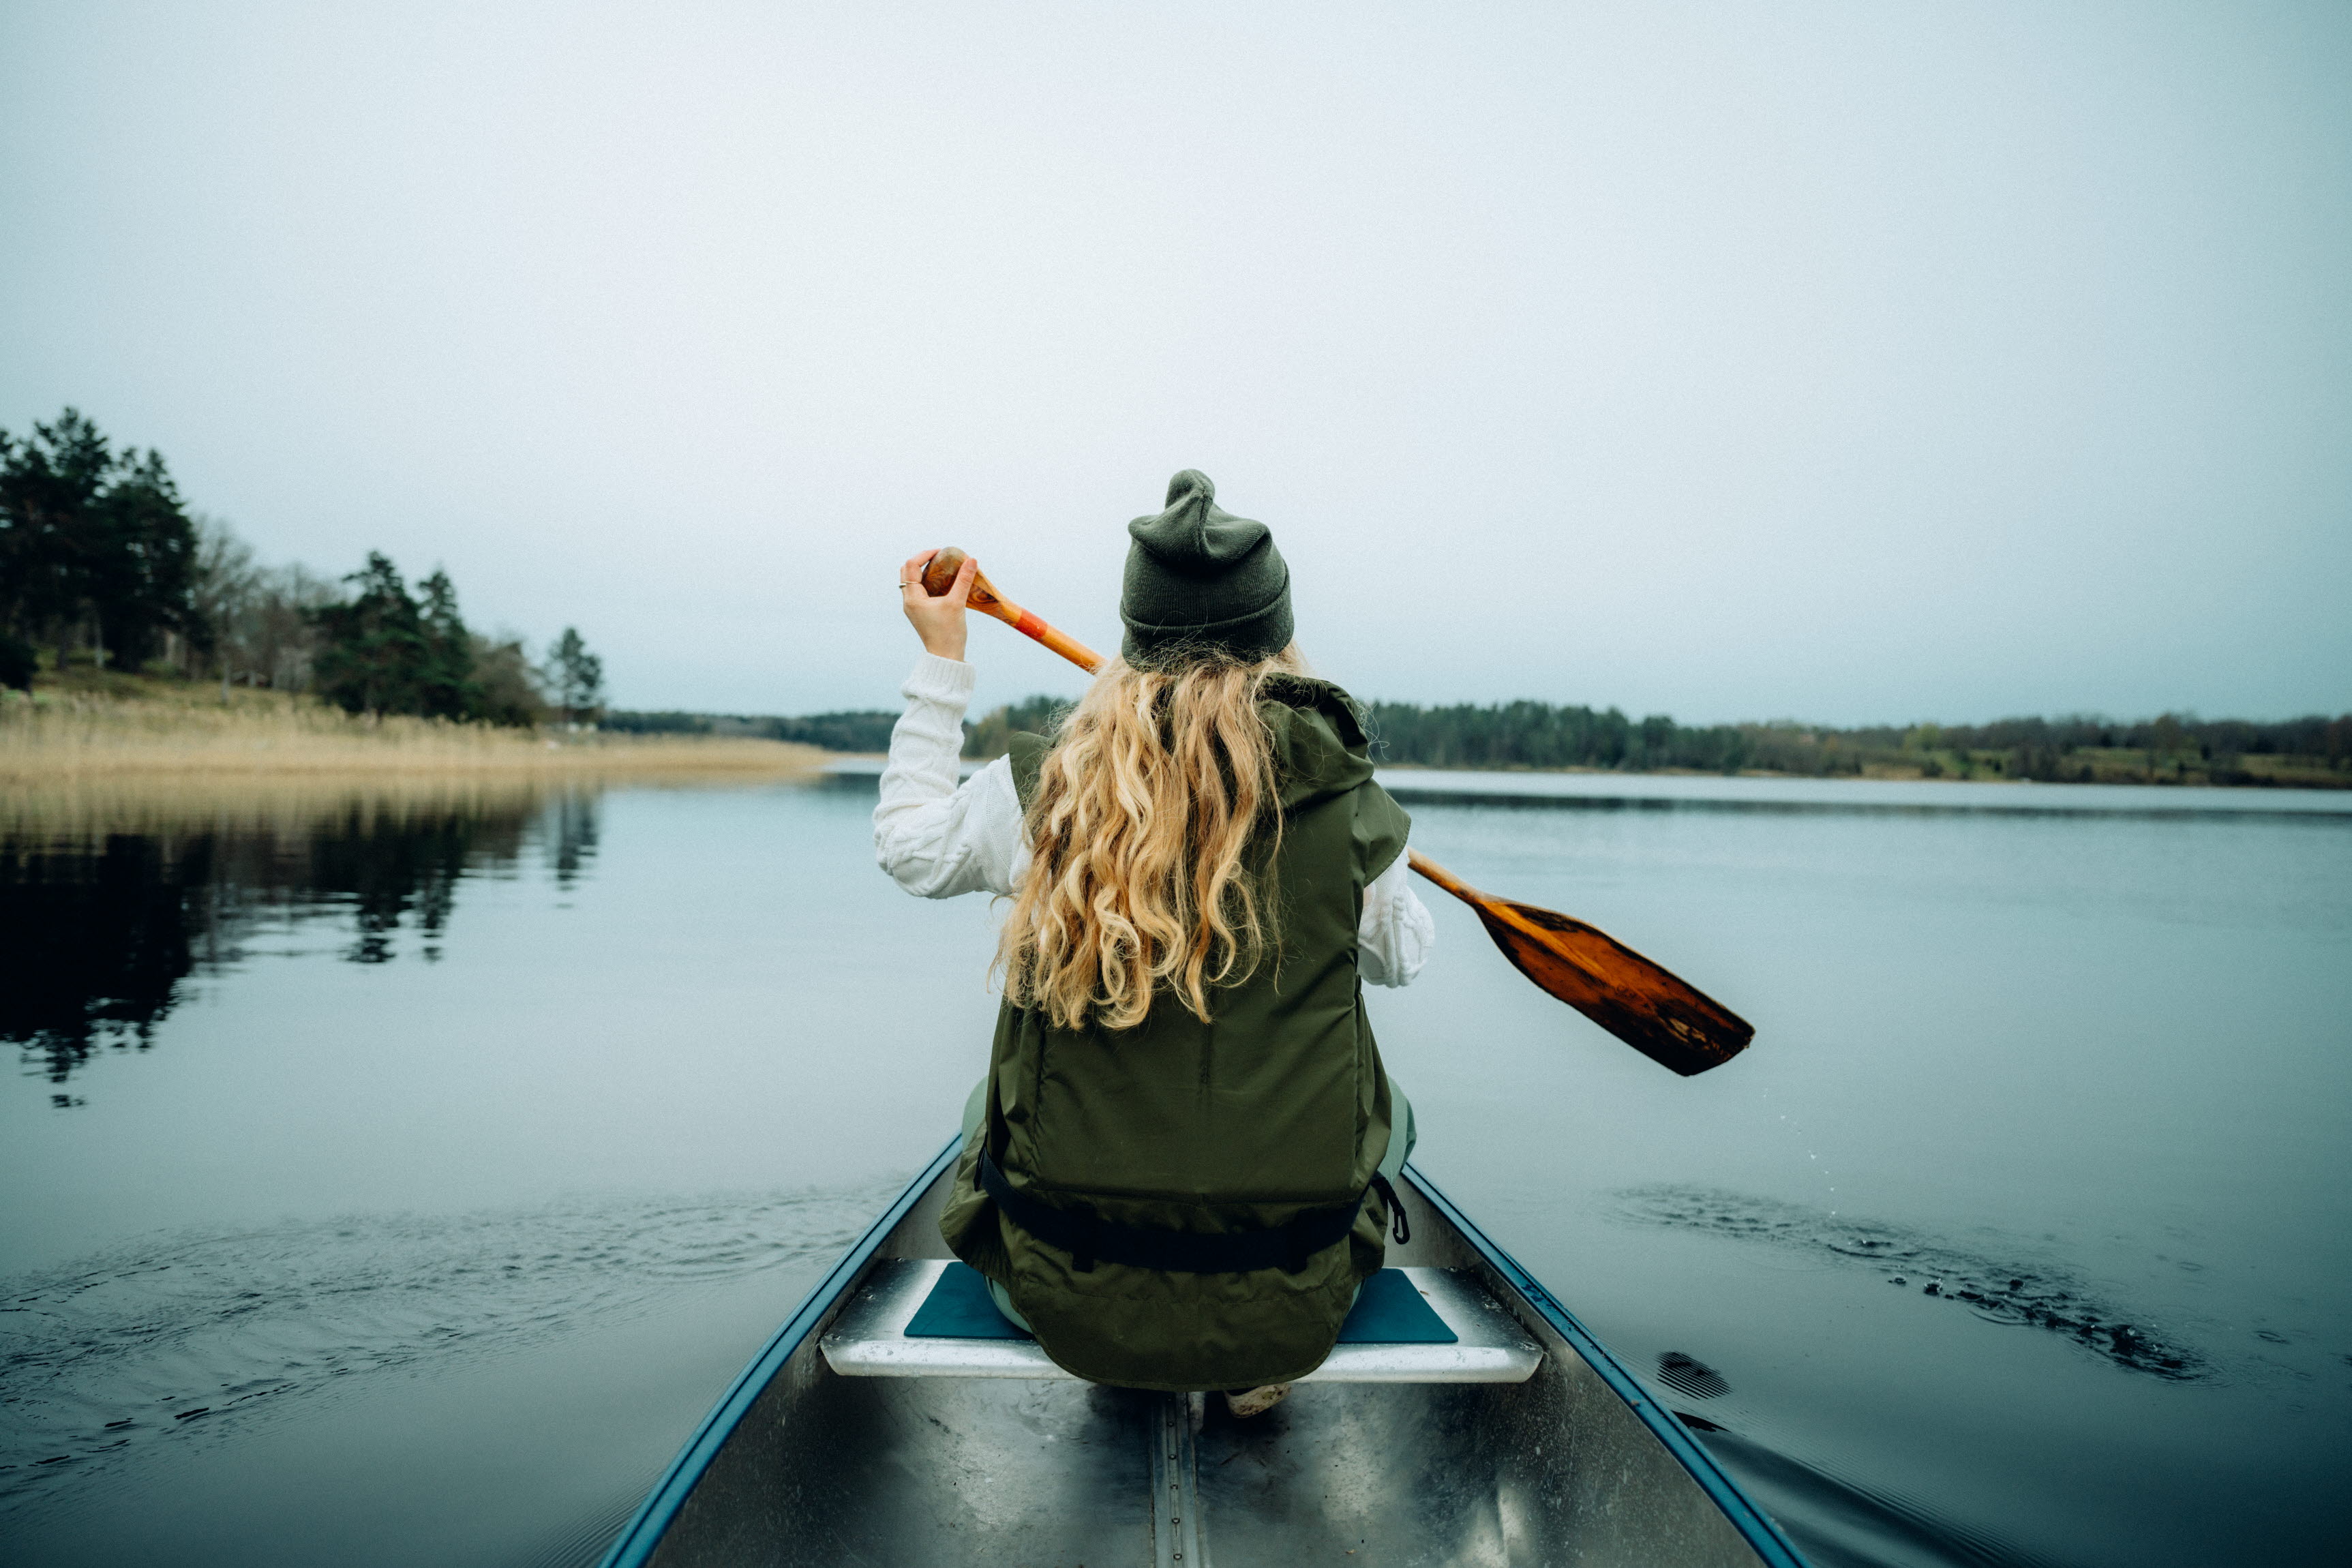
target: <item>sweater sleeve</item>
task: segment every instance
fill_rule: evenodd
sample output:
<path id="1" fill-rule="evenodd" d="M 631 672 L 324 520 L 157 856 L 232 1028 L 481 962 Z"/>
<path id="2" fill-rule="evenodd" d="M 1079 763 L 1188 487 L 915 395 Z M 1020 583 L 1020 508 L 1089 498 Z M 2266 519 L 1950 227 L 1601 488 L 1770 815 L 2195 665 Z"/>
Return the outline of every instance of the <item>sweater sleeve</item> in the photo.
<path id="1" fill-rule="evenodd" d="M 1435 940 L 1434 921 L 1411 885 L 1407 856 L 1400 853 L 1366 889 L 1359 930 L 1359 963 L 1360 978 L 1369 983 L 1395 988 L 1409 984 L 1418 975 Z"/>
<path id="2" fill-rule="evenodd" d="M 962 716 L 976 678 L 971 664 L 925 654 L 901 689 L 908 707 L 894 727 L 874 819 L 877 862 L 902 889 L 916 896 L 939 899 L 972 891 L 1011 892 L 1028 858 L 1022 842 L 1022 816 L 1007 760 L 1000 757 L 958 785 Z"/>

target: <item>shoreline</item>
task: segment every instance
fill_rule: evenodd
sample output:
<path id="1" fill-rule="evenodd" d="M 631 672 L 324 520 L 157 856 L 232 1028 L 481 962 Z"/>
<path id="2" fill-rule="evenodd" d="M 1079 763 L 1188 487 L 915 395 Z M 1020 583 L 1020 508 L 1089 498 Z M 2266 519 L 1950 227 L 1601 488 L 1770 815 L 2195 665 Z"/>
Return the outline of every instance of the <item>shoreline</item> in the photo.
<path id="1" fill-rule="evenodd" d="M 2033 787 L 2063 789 L 2127 786 L 2155 790 L 2221 789 L 2256 793 L 2327 793 L 2352 790 L 2352 773 L 2314 782 L 2277 779 L 2217 783 L 2204 777 L 2113 777 L 2086 780 L 2041 780 L 1996 776 L 1929 776 L 1923 771 L 1870 767 L 1860 773 L 1810 773 L 1749 769 L 1729 773 L 1689 768 L 1619 769 L 1573 765 L 1547 767 L 1516 764 L 1451 765 L 1382 762 L 1374 764 L 1381 775 L 1410 773 L 1440 777 L 1466 774 L 1546 777 L 1735 779 L 1812 784 L 1983 785 L 1997 788 Z M 887 757 L 880 752 L 821 752 L 820 770 L 835 773 L 878 773 Z M 993 759 L 965 757 L 960 763 L 967 772 Z"/>
<path id="2" fill-rule="evenodd" d="M 306 778 L 325 783 L 435 777 L 742 779 L 811 775 L 878 766 L 881 753 L 833 752 L 808 744 L 735 735 L 638 734 L 542 726 L 530 730 L 401 716 L 351 715 L 307 695 L 238 688 L 224 694 L 210 684 L 105 674 L 60 684 L 43 679 L 32 695 L 0 690 L 0 781 L 14 786 L 103 782 Z M 2298 793 L 2352 791 L 2352 772 L 2315 765 L 2318 759 L 2246 754 L 2223 759 L 2080 752 L 2068 754 L 2076 776 L 2035 779 L 2010 774 L 2006 757 L 1983 752 L 1934 765 L 1872 761 L 1852 771 L 1806 773 L 1751 768 L 1731 773 L 1678 767 L 1628 769 L 1579 765 L 1379 763 L 1386 773 L 1768 780 L 1816 783 L 2081 785 Z"/>
<path id="3" fill-rule="evenodd" d="M 1651 777 L 1772 780 L 1827 784 L 1931 784 L 2005 788 L 2029 786 L 2063 789 L 2082 787 L 2132 787 L 2161 790 L 2187 788 L 2272 791 L 2322 792 L 2352 790 L 2352 773 L 2328 777 L 2258 778 L 2218 782 L 2200 773 L 2165 777 L 2126 776 L 2047 780 L 1973 774 L 1965 777 L 1928 774 L 1923 770 L 1868 766 L 1857 773 L 1807 773 L 1748 768 L 1733 773 L 1685 768 L 1619 769 L 1573 765 L 1550 767 L 1514 764 L 1449 765 L 1415 763 L 1378 763 L 1379 772 L 1443 774 L 1478 773 L 1537 776 Z"/>

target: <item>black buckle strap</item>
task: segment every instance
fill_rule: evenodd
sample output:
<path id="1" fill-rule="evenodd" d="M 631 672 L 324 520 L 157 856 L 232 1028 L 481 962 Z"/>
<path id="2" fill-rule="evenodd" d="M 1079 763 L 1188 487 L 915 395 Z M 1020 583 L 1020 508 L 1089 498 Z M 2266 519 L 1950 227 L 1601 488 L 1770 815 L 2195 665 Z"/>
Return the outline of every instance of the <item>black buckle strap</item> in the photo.
<path id="1" fill-rule="evenodd" d="M 1076 1270 L 1090 1273 L 1098 1260 L 1168 1272 L 1223 1273 L 1277 1268 L 1292 1273 L 1302 1272 L 1314 1255 L 1345 1238 L 1362 1205 L 1311 1211 L 1281 1226 L 1252 1231 L 1201 1234 L 1108 1221 L 1084 1205 L 1052 1205 L 1013 1188 L 984 1149 L 980 1152 L 978 1173 L 982 1186 L 1009 1219 L 1037 1239 L 1071 1254 Z M 1391 1213 L 1402 1215 L 1391 1192 Z"/>
<path id="2" fill-rule="evenodd" d="M 1410 1242 L 1411 1231 L 1405 1208 L 1393 1186 L 1385 1176 L 1375 1172 L 1370 1185 L 1381 1194 L 1391 1215 L 1392 1240 L 1400 1247 Z"/>

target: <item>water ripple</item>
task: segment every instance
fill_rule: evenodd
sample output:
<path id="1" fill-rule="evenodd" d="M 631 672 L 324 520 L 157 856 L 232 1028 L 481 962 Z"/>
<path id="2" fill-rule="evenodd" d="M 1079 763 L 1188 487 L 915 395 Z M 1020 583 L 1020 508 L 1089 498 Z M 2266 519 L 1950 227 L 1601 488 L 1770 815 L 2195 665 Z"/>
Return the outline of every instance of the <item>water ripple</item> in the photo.
<path id="1" fill-rule="evenodd" d="M 1879 1488 L 1822 1463 L 1810 1463 L 1696 1417 L 1684 1416 L 1706 1447 L 1789 1532 L 1809 1561 L 1822 1568 L 2055 1568 L 2052 1562 L 2004 1533 L 1947 1517 L 1924 1500 Z"/>
<path id="2" fill-rule="evenodd" d="M 585 1324 L 648 1310 L 683 1288 L 832 1258 L 856 1237 L 888 1194 L 883 1188 L 575 1204 L 449 1216 L 380 1215 L 150 1238 L 0 1285 L 0 1508 L 47 1493 L 63 1477 L 107 1469 L 141 1447 L 223 1428 L 322 1392 L 343 1378 L 541 1342 Z"/>
<path id="3" fill-rule="evenodd" d="M 2166 1331 L 2146 1326 L 2146 1318 L 2103 1301 L 2078 1278 L 2049 1265 L 1986 1257 L 1894 1223 L 1850 1217 L 1767 1198 L 1682 1185 L 1659 1185 L 1619 1192 L 1620 1216 L 1632 1222 L 1780 1244 L 1822 1252 L 1881 1269 L 1890 1283 L 1969 1307 L 1984 1318 L 2059 1332 L 2122 1368 L 2179 1382 L 2203 1378 L 2211 1370 L 2204 1357 Z"/>

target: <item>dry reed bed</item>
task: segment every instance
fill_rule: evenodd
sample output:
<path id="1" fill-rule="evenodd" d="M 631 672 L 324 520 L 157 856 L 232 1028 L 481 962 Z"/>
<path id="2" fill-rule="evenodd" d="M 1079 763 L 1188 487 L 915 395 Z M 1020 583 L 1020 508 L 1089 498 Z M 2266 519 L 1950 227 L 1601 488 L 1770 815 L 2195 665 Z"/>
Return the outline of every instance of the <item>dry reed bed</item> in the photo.
<path id="1" fill-rule="evenodd" d="M 371 781 L 457 775 L 537 780 L 663 776 L 679 781 L 803 774 L 821 766 L 824 754 L 814 748 L 753 739 L 631 736 L 535 732 L 403 717 L 364 718 L 276 693 L 238 693 L 232 702 L 46 695 L 37 701 L 12 698 L 0 711 L 0 782 L 16 785 L 124 779 L 191 780 L 226 775 L 362 777 Z"/>

